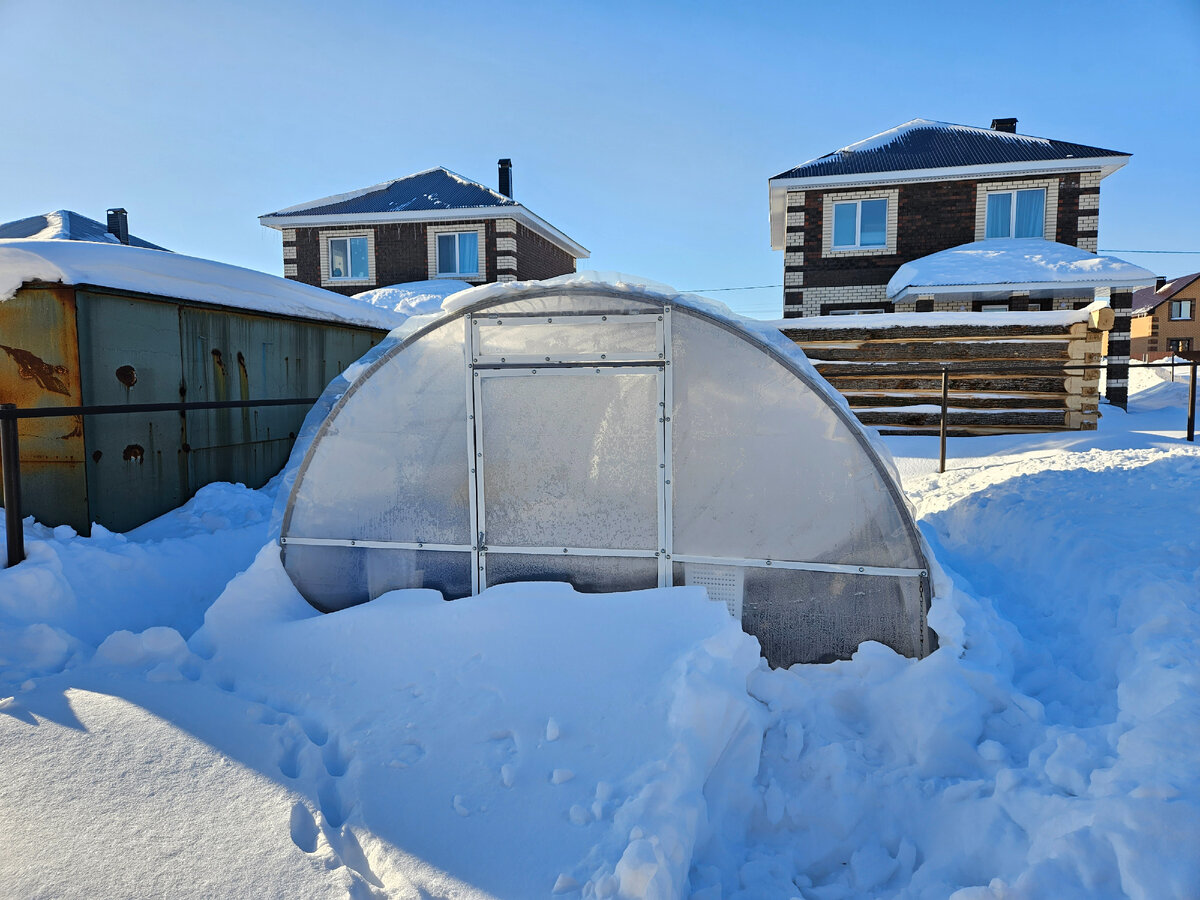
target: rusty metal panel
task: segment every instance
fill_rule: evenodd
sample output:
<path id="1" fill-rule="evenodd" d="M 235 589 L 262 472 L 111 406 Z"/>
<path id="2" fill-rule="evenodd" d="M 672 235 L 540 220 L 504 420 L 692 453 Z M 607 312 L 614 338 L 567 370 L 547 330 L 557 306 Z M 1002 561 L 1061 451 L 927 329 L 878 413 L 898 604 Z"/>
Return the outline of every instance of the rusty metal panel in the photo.
<path id="1" fill-rule="evenodd" d="M 180 399 L 181 361 L 176 303 L 136 298 L 113 293 L 80 289 L 77 293 L 79 348 L 84 402 L 88 405 L 176 402 Z M 112 530 L 125 531 L 180 505 L 191 496 L 182 432 L 182 416 L 176 412 L 85 416 L 87 482 L 93 520 Z"/>
<path id="2" fill-rule="evenodd" d="M 76 336 L 75 290 L 68 286 L 24 286 L 8 301 L 0 302 L 0 402 L 13 403 L 22 408 L 79 406 L 82 402 L 81 381 Z M 85 474 L 83 421 L 78 417 L 20 420 L 18 430 L 20 446 L 23 512 L 48 525 L 68 524 L 85 533 L 89 524 L 87 486 Z"/>
<path id="3" fill-rule="evenodd" d="M 231 310 L 181 306 L 179 312 L 186 398 L 189 402 L 236 399 L 265 399 L 319 396 L 328 382 L 376 343 L 382 334 L 332 325 L 257 315 Z M 253 487 L 261 486 L 283 466 L 308 407 L 298 406 L 237 410 L 196 411 L 187 413 L 188 464 L 192 488 L 217 480 L 241 482 Z"/>

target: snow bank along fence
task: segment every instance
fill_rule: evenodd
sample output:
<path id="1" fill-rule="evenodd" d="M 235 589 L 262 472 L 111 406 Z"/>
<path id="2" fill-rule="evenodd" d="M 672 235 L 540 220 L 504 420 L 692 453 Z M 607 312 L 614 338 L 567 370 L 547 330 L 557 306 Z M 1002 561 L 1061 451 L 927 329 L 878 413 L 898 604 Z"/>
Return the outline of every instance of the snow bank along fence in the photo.
<path id="1" fill-rule="evenodd" d="M 285 569 L 301 593 L 318 609 L 335 611 L 399 588 L 434 588 L 451 600 L 509 581 L 566 581 L 581 591 L 609 592 L 687 584 L 702 585 L 758 638 L 769 661 L 777 665 L 848 658 L 864 640 L 878 640 L 909 656 L 925 655 L 934 645 L 925 620 L 931 587 L 923 545 L 900 492 L 866 433 L 793 345 L 770 326 L 730 317 L 694 298 L 577 278 L 554 282 L 490 285 L 461 293 L 437 319 L 406 336 L 385 339 L 347 379 L 335 379 L 316 408 L 330 409 L 320 426 L 300 435 L 285 480 L 293 479 L 282 518 L 280 539 Z"/>
<path id="2" fill-rule="evenodd" d="M 941 368 L 949 368 L 954 377 L 946 424 L 950 436 L 1096 429 L 1098 413 L 1099 381 L 1105 334 L 1113 327 L 1114 313 L 1106 304 L 1095 303 L 1081 310 L 1048 312 L 920 313 L 793 320 L 782 327 L 783 334 L 800 346 L 819 371 L 846 399 L 859 420 L 887 434 L 938 434 L 940 424 Z M 1127 378 L 1127 363 L 1110 370 L 1110 379 Z"/>
<path id="3" fill-rule="evenodd" d="M 264 400 L 221 401 L 182 403 L 134 404 L 108 406 L 20 409 L 13 403 L 0 403 L 0 483 L 5 513 L 7 565 L 14 566 L 25 559 L 22 522 L 24 515 L 21 482 L 21 456 L 19 442 L 18 421 L 82 416 L 123 415 L 177 411 L 182 415 L 190 411 L 230 409 L 245 409 L 300 405 L 311 406 L 317 398 L 279 398 Z"/>

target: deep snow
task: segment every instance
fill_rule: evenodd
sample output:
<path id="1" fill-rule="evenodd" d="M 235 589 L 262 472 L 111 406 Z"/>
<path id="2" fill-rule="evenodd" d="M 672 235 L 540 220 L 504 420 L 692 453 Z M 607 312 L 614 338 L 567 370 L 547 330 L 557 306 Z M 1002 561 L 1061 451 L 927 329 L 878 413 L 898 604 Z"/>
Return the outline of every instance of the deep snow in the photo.
<path id="1" fill-rule="evenodd" d="M 943 646 L 919 663 L 867 643 L 852 661 L 773 672 L 757 663 L 754 641 L 694 588 L 586 596 L 557 585 L 509 586 L 447 605 L 426 591 L 396 592 L 363 607 L 319 617 L 294 592 L 267 537 L 273 491 L 212 484 L 184 507 L 124 536 L 26 524 L 29 561 L 0 575 L 0 895 L 15 896 L 537 897 L 934 897 L 1194 897 L 1200 895 L 1200 783 L 1194 752 L 1200 734 L 1200 449 L 1182 442 L 1186 386 L 1134 367 L 1130 413 L 1104 406 L 1099 432 L 951 440 L 949 472 L 936 474 L 936 439 L 887 438 L 924 532 L 940 563 L 932 620 Z"/>

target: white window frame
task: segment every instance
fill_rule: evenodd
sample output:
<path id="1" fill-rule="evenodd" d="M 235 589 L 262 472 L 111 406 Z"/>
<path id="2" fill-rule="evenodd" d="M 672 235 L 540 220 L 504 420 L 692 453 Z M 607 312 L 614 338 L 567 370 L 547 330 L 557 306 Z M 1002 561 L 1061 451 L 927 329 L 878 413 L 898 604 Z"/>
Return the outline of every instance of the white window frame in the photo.
<path id="1" fill-rule="evenodd" d="M 831 234 L 831 249 L 835 251 L 858 250 L 884 250 L 888 244 L 888 227 L 890 207 L 889 198 L 885 196 L 848 200 L 839 200 L 835 198 L 832 205 L 833 217 L 830 222 Z M 863 202 L 883 201 L 885 205 L 883 241 L 879 244 L 863 245 L 861 241 L 861 206 Z M 835 225 L 838 206 L 851 206 L 855 206 L 855 240 L 853 244 L 847 244 L 839 245 L 835 243 L 836 235 L 833 231 Z"/>
<path id="2" fill-rule="evenodd" d="M 1189 299 L 1169 300 L 1170 306 L 1168 312 L 1168 321 L 1190 321 L 1194 319 L 1195 313 L 1195 301 Z M 1187 313 L 1183 315 L 1183 310 L 1186 303 Z M 1180 314 L 1175 314 L 1178 307 Z"/>
<path id="3" fill-rule="evenodd" d="M 349 282 L 358 282 L 369 280 L 371 267 L 371 250 L 369 238 L 365 235 L 326 236 L 327 262 L 326 280 L 332 283 Z M 367 267 L 367 275 L 357 276 L 350 274 L 340 276 L 334 275 L 332 271 L 332 262 L 333 256 L 332 243 L 336 241 L 346 241 L 346 257 L 348 268 L 351 264 L 352 256 L 351 243 L 356 240 L 363 241 L 366 249 Z"/>
<path id="4" fill-rule="evenodd" d="M 879 307 L 857 308 L 830 308 L 827 315 L 834 316 L 845 316 L 862 315 L 887 314 L 887 309 L 881 306 Z"/>
<path id="5" fill-rule="evenodd" d="M 474 276 L 480 274 L 478 260 L 479 237 L 477 232 L 473 229 L 461 230 L 463 231 L 445 232 L 437 234 L 435 238 L 436 277 L 450 277 L 462 275 L 469 275 Z M 477 253 L 476 270 L 472 272 L 462 272 L 457 269 L 459 257 L 459 240 L 462 236 L 468 234 L 475 236 L 477 242 L 476 247 Z M 441 266 L 440 241 L 446 237 L 453 237 L 455 248 L 453 258 L 455 269 L 451 271 L 443 270 Z"/>
<path id="6" fill-rule="evenodd" d="M 428 279 L 455 279 L 473 283 L 484 283 L 487 278 L 487 239 L 486 226 L 482 223 L 458 223 L 427 226 L 427 263 Z M 477 236 L 477 261 L 478 271 L 473 273 L 439 272 L 438 245 L 438 237 L 452 233 L 456 235 L 474 232 Z M 457 266 L 457 248 L 458 242 L 456 238 L 456 264 Z"/>
<path id="7" fill-rule="evenodd" d="M 895 255 L 897 251 L 898 211 L 899 188 L 877 188 L 872 190 L 833 192 L 824 193 L 821 202 L 822 208 L 821 232 L 822 258 L 857 257 Z M 883 200 L 887 201 L 885 221 L 885 244 L 878 246 L 833 247 L 835 204 L 864 200 Z M 861 227 L 861 208 L 856 213 L 856 241 Z"/>
<path id="8" fill-rule="evenodd" d="M 1045 239 L 1047 216 L 1047 201 L 1049 193 L 1045 186 L 1032 186 L 1030 187 L 1016 188 L 1001 190 L 989 190 L 986 195 L 985 202 L 985 224 L 984 233 L 985 239 Z M 1023 191 L 1040 191 L 1043 195 L 1042 211 L 1043 215 L 1042 230 L 1039 234 L 1022 238 L 1015 238 L 1017 207 L 1016 194 Z M 991 196 L 1010 195 L 1009 220 L 1009 236 L 998 238 L 986 238 L 986 218 Z"/>
<path id="9" fill-rule="evenodd" d="M 986 240 L 986 221 L 987 199 L 989 194 L 1041 189 L 1045 191 L 1045 200 L 1042 238 L 1053 242 L 1056 238 L 1058 219 L 1058 205 L 1060 186 L 1060 178 L 996 181 L 984 181 L 977 183 L 976 204 L 975 241 Z M 1014 201 L 1012 209 L 1016 210 Z"/>

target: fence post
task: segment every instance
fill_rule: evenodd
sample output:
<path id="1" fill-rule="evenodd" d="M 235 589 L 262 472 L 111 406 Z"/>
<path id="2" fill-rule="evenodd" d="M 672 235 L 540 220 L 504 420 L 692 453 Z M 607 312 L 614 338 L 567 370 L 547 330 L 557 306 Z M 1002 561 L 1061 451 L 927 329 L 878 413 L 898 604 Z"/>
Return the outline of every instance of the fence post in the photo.
<path id="1" fill-rule="evenodd" d="M 15 416 L 16 408 L 15 404 L 0 404 L 0 467 L 2 474 L 6 526 L 7 566 L 14 566 L 25 559 L 21 505 L 18 436 L 17 420 Z"/>
<path id="2" fill-rule="evenodd" d="M 1190 366 L 1190 375 L 1187 428 L 1187 441 L 1194 442 L 1195 428 L 1197 381 L 1197 362 L 1193 361 Z"/>
<path id="3" fill-rule="evenodd" d="M 941 402 L 940 425 L 940 444 L 939 473 L 945 473 L 946 461 L 947 421 L 948 395 L 948 369 L 943 366 L 941 374 Z"/>

